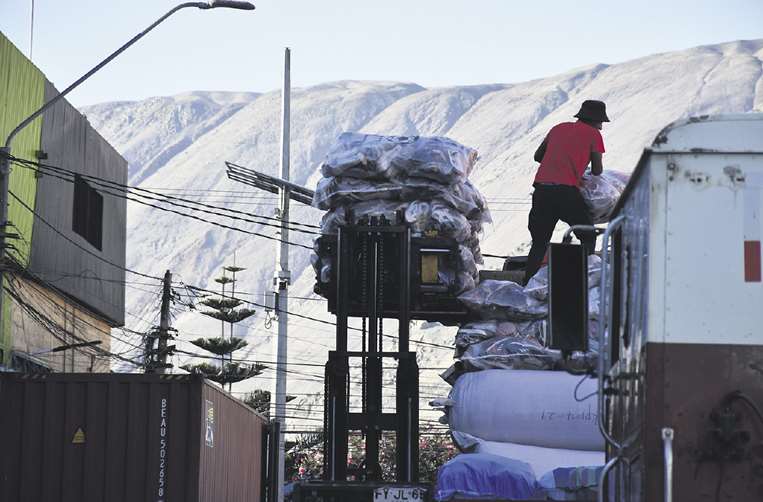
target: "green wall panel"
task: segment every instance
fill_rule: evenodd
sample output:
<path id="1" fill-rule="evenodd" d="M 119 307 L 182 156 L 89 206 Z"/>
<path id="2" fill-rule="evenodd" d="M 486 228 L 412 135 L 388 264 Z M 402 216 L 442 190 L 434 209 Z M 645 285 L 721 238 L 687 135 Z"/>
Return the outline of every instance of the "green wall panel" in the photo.
<path id="1" fill-rule="evenodd" d="M 4 144 L 7 136 L 14 127 L 43 104 L 45 81 L 45 76 L 0 32 L 0 142 Z M 8 231 L 20 234 L 21 238 L 11 242 L 18 250 L 9 250 L 11 254 L 25 266 L 28 264 L 34 219 L 32 214 L 12 198 L 9 199 L 9 220 L 16 228 Z M 20 158 L 35 159 L 35 152 L 40 149 L 41 129 L 42 120 L 38 118 L 15 137 L 12 144 L 12 154 Z M 35 208 L 36 180 L 33 171 L 17 166 L 12 166 L 10 181 L 10 190 L 25 202 L 30 207 Z M 8 364 L 10 356 L 10 298 L 3 290 L 3 323 L 0 335 L 0 347 L 3 351 L 4 357 L 3 364 Z"/>

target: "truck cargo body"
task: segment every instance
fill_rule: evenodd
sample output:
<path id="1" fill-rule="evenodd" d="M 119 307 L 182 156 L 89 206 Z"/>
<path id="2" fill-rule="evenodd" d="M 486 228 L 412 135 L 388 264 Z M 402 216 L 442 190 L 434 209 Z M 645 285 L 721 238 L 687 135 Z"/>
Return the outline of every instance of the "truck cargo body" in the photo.
<path id="1" fill-rule="evenodd" d="M 261 473 L 265 420 L 249 408 L 214 385 L 197 376 L 183 375 L 75 374 L 25 375 L 12 373 L 0 375 L 0 498 L 5 502 L 102 502 L 209 502 L 218 501 L 255 502 L 261 500 Z"/>
<path id="2" fill-rule="evenodd" d="M 600 396 L 606 434 L 610 435 L 608 458 L 615 462 L 607 478 L 607 499 L 621 502 L 763 500 L 763 426 L 754 409 L 763 406 L 763 284 L 761 280 L 761 210 L 763 190 L 763 114 L 693 118 L 667 126 L 644 153 L 612 217 L 609 277 L 604 293 L 609 301 L 606 329 L 609 350 L 602 349 L 608 391 Z M 664 428 L 672 430 L 674 441 L 662 437 Z"/>

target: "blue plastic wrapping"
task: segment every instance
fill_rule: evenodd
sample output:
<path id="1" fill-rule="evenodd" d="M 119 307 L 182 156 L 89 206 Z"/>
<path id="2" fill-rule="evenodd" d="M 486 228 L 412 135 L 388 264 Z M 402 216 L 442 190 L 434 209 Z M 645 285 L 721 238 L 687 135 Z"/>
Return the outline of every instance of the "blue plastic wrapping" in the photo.
<path id="1" fill-rule="evenodd" d="M 435 500 L 440 501 L 448 501 L 457 497 L 461 500 L 498 499 L 503 500 L 525 500 L 534 496 L 536 492 L 536 480 L 532 469 L 529 464 L 521 461 L 488 454 L 460 454 L 439 468 L 437 478 L 435 490 Z"/>
<path id="2" fill-rule="evenodd" d="M 598 481 L 604 466 L 586 466 L 584 467 L 563 467 L 557 468 L 543 475 L 538 482 L 538 489 L 544 498 L 555 501 L 565 501 L 592 502 L 597 500 Z"/>

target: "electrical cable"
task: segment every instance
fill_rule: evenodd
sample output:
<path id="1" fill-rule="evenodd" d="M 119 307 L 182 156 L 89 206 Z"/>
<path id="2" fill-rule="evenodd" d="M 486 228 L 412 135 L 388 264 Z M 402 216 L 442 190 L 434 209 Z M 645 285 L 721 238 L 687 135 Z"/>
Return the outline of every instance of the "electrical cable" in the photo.
<path id="1" fill-rule="evenodd" d="M 140 187 L 127 185 L 91 175 L 83 174 L 56 166 L 11 156 L 10 160 L 14 163 L 32 170 L 39 169 L 52 171 L 59 174 L 64 173 L 71 176 L 77 176 L 91 181 L 95 184 L 104 188 L 118 190 L 126 194 L 130 194 L 152 200 L 164 202 L 188 209 L 205 212 L 219 216 L 280 228 L 282 222 L 280 218 L 248 213 L 220 206 L 213 205 L 172 195 L 164 194 Z M 170 201 L 179 201 L 186 204 L 192 204 L 216 211 L 224 211 L 243 216 L 278 222 L 279 224 L 275 225 L 204 210 L 174 203 Z M 291 221 L 286 225 L 320 229 L 321 226 Z M 319 232 L 308 231 L 297 228 L 290 228 L 292 230 L 321 235 Z M 52 175 L 67 182 L 74 182 L 74 180 Z M 146 193 L 152 195 L 142 195 Z"/>
<path id="2" fill-rule="evenodd" d="M 256 306 L 267 309 L 267 305 L 236 297 L 228 294 L 224 294 L 196 286 L 181 283 L 177 283 L 181 286 L 189 290 L 204 293 L 217 295 L 226 298 L 233 299 Z M 297 317 L 328 325 L 336 326 L 336 323 L 313 317 L 288 311 L 281 311 L 286 314 Z M 410 342 L 420 345 L 451 350 L 453 350 L 453 347 L 439 344 L 431 342 L 419 341 L 411 339 Z M 362 331 L 360 328 L 348 327 L 348 330 Z M 385 337 L 395 339 L 395 336 L 384 334 Z"/>
<path id="3" fill-rule="evenodd" d="M 276 237 L 243 229 L 197 216 L 185 213 L 172 209 L 153 204 L 123 195 L 116 194 L 109 192 L 104 192 L 101 189 L 101 192 L 116 197 L 135 202 L 155 209 L 185 217 L 213 225 L 218 227 L 243 233 L 279 242 L 283 242 L 290 245 L 312 250 L 313 246 L 283 240 Z M 299 229 L 290 229 L 297 231 Z M 304 230 L 301 232 L 309 232 Z M 264 223 L 258 223 L 265 225 Z"/>
<path id="4" fill-rule="evenodd" d="M 30 212 L 42 223 L 48 227 L 60 236 L 78 248 L 90 255 L 114 267 L 139 276 L 151 279 L 162 281 L 164 279 L 155 276 L 132 270 L 109 260 L 108 259 L 93 252 L 81 245 L 64 234 L 44 219 L 11 191 L 9 191 L 9 195 Z"/>

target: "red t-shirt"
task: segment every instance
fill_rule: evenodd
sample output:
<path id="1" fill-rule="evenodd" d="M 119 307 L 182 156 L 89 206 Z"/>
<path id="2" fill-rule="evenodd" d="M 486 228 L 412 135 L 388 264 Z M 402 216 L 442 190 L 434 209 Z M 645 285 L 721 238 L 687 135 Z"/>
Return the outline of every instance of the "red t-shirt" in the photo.
<path id="1" fill-rule="evenodd" d="M 605 149 L 602 137 L 598 129 L 583 122 L 579 121 L 558 124 L 551 129 L 546 137 L 546 150 L 534 181 L 541 183 L 551 183 L 578 186 L 581 178 L 590 160 L 590 152 L 604 153 Z"/>

